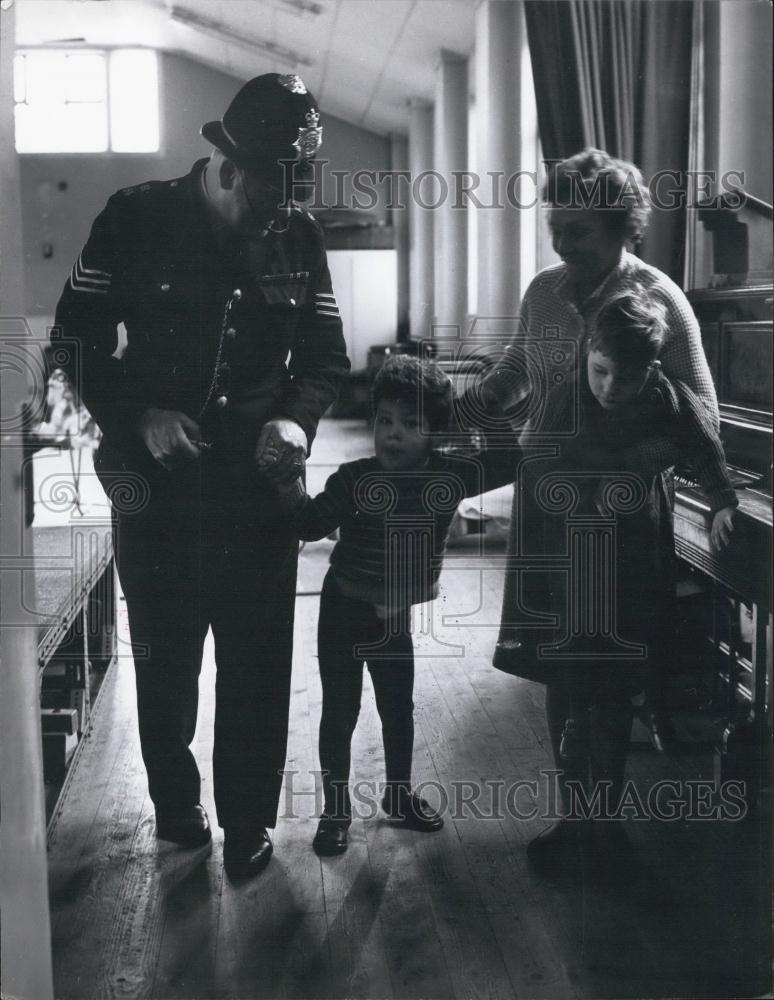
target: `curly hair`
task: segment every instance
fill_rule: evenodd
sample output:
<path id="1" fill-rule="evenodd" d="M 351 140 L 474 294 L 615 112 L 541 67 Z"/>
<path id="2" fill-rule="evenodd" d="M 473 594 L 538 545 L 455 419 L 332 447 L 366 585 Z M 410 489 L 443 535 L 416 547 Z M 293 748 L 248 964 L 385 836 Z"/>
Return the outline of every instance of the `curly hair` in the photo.
<path id="1" fill-rule="evenodd" d="M 436 363 L 405 355 L 393 355 L 386 360 L 375 378 L 371 388 L 371 403 L 374 414 L 381 400 L 401 401 L 417 408 L 417 413 L 427 418 L 431 431 L 441 431 L 447 429 L 451 419 L 453 404 L 453 392 L 451 380 Z"/>
<path id="2" fill-rule="evenodd" d="M 609 230 L 631 244 L 639 243 L 646 230 L 651 209 L 650 195 L 639 168 L 631 162 L 613 157 L 603 150 L 588 147 L 569 158 L 550 164 L 543 192 L 544 201 L 557 208 L 591 208 L 603 218 Z"/>
<path id="3" fill-rule="evenodd" d="M 666 311 L 662 304 L 654 300 L 644 288 L 638 285 L 632 285 L 612 296 L 604 303 L 590 324 L 590 331 L 586 345 L 587 351 L 596 350 L 610 358 L 626 371 L 642 371 L 655 361 L 659 354 L 666 334 Z"/>

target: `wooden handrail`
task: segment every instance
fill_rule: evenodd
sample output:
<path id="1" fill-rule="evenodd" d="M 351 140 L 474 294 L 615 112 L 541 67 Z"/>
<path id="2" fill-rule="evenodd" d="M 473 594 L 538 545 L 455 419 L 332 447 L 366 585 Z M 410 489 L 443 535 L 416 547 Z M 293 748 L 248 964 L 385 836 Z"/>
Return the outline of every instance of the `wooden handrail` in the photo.
<path id="1" fill-rule="evenodd" d="M 769 219 L 774 218 L 774 206 L 755 196 L 749 193 L 739 186 L 728 184 L 728 190 L 740 196 L 743 200 L 743 205 L 739 208 L 749 206 L 759 214 L 763 215 Z"/>

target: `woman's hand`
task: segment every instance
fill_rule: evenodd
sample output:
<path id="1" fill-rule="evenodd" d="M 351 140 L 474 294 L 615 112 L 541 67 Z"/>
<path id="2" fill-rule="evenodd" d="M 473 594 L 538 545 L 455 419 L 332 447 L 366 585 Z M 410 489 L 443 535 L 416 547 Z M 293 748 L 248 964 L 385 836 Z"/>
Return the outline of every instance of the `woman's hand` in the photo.
<path id="1" fill-rule="evenodd" d="M 711 546 L 714 550 L 719 551 L 726 547 L 730 540 L 730 536 L 733 531 L 733 516 L 735 508 L 730 506 L 718 510 L 714 515 L 710 535 Z"/>

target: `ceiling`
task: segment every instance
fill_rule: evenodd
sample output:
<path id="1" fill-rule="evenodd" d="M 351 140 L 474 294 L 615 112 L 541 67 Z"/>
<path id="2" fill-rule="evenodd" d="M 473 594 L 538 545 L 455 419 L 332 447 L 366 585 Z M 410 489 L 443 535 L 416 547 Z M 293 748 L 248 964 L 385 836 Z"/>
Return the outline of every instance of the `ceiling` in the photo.
<path id="1" fill-rule="evenodd" d="M 74 44 L 100 46 L 140 45 L 178 52 L 243 80 L 265 72 L 298 72 L 326 111 L 350 123 L 381 134 L 408 129 L 408 104 L 412 99 L 433 100 L 435 71 L 442 48 L 466 56 L 473 45 L 476 0 L 16 0 L 17 45 Z"/>

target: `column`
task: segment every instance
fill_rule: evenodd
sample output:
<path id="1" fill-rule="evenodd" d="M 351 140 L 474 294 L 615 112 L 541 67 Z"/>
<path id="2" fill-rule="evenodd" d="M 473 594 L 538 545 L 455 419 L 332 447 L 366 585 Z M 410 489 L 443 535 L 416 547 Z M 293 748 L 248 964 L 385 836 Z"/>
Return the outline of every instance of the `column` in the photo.
<path id="1" fill-rule="evenodd" d="M 393 205 L 391 209 L 391 217 L 397 261 L 397 336 L 399 341 L 407 338 L 409 329 L 409 276 L 410 272 L 409 223 L 409 193 L 405 184 L 399 182 L 398 178 L 394 175 L 391 189 L 393 193 Z M 390 138 L 390 169 L 394 173 L 408 170 L 409 162 L 408 142 L 405 136 L 393 133 Z"/>
<path id="2" fill-rule="evenodd" d="M 507 319 L 516 315 L 523 291 L 520 287 L 521 211 L 510 204 L 508 195 L 518 197 L 518 190 L 507 189 L 507 181 L 521 169 L 521 137 L 522 55 L 525 39 L 522 3 L 485 0 L 477 8 L 475 30 L 476 50 L 475 92 L 477 132 L 477 167 L 481 176 L 480 198 L 483 204 L 493 206 L 478 209 L 478 328 L 487 326 L 486 320 L 494 318 Z M 528 188 L 524 194 L 534 196 L 534 188 Z M 503 325 L 495 323 L 491 325 L 493 332 Z M 503 175 L 495 180 L 494 173 Z"/>
<path id="3" fill-rule="evenodd" d="M 429 186 L 418 179 L 427 174 L 433 169 L 433 121 L 434 115 L 432 105 L 421 101 L 415 101 L 410 104 L 408 151 L 410 172 L 412 180 L 411 189 L 406 193 L 409 200 L 409 258 L 410 262 L 409 291 L 409 312 L 410 334 L 413 339 L 425 339 L 431 336 L 434 301 L 433 211 L 422 206 L 431 202 L 425 200 L 423 193 Z"/>
<path id="4" fill-rule="evenodd" d="M 468 90 L 467 59 L 449 51 L 442 50 L 437 79 L 434 129 L 435 147 L 435 168 L 440 176 L 444 196 L 438 198 L 438 207 L 434 210 L 435 272 L 435 322 L 440 326 L 458 326 L 462 335 L 467 323 L 467 213 L 465 201 L 458 197 L 458 184 L 453 174 L 467 171 Z"/>

